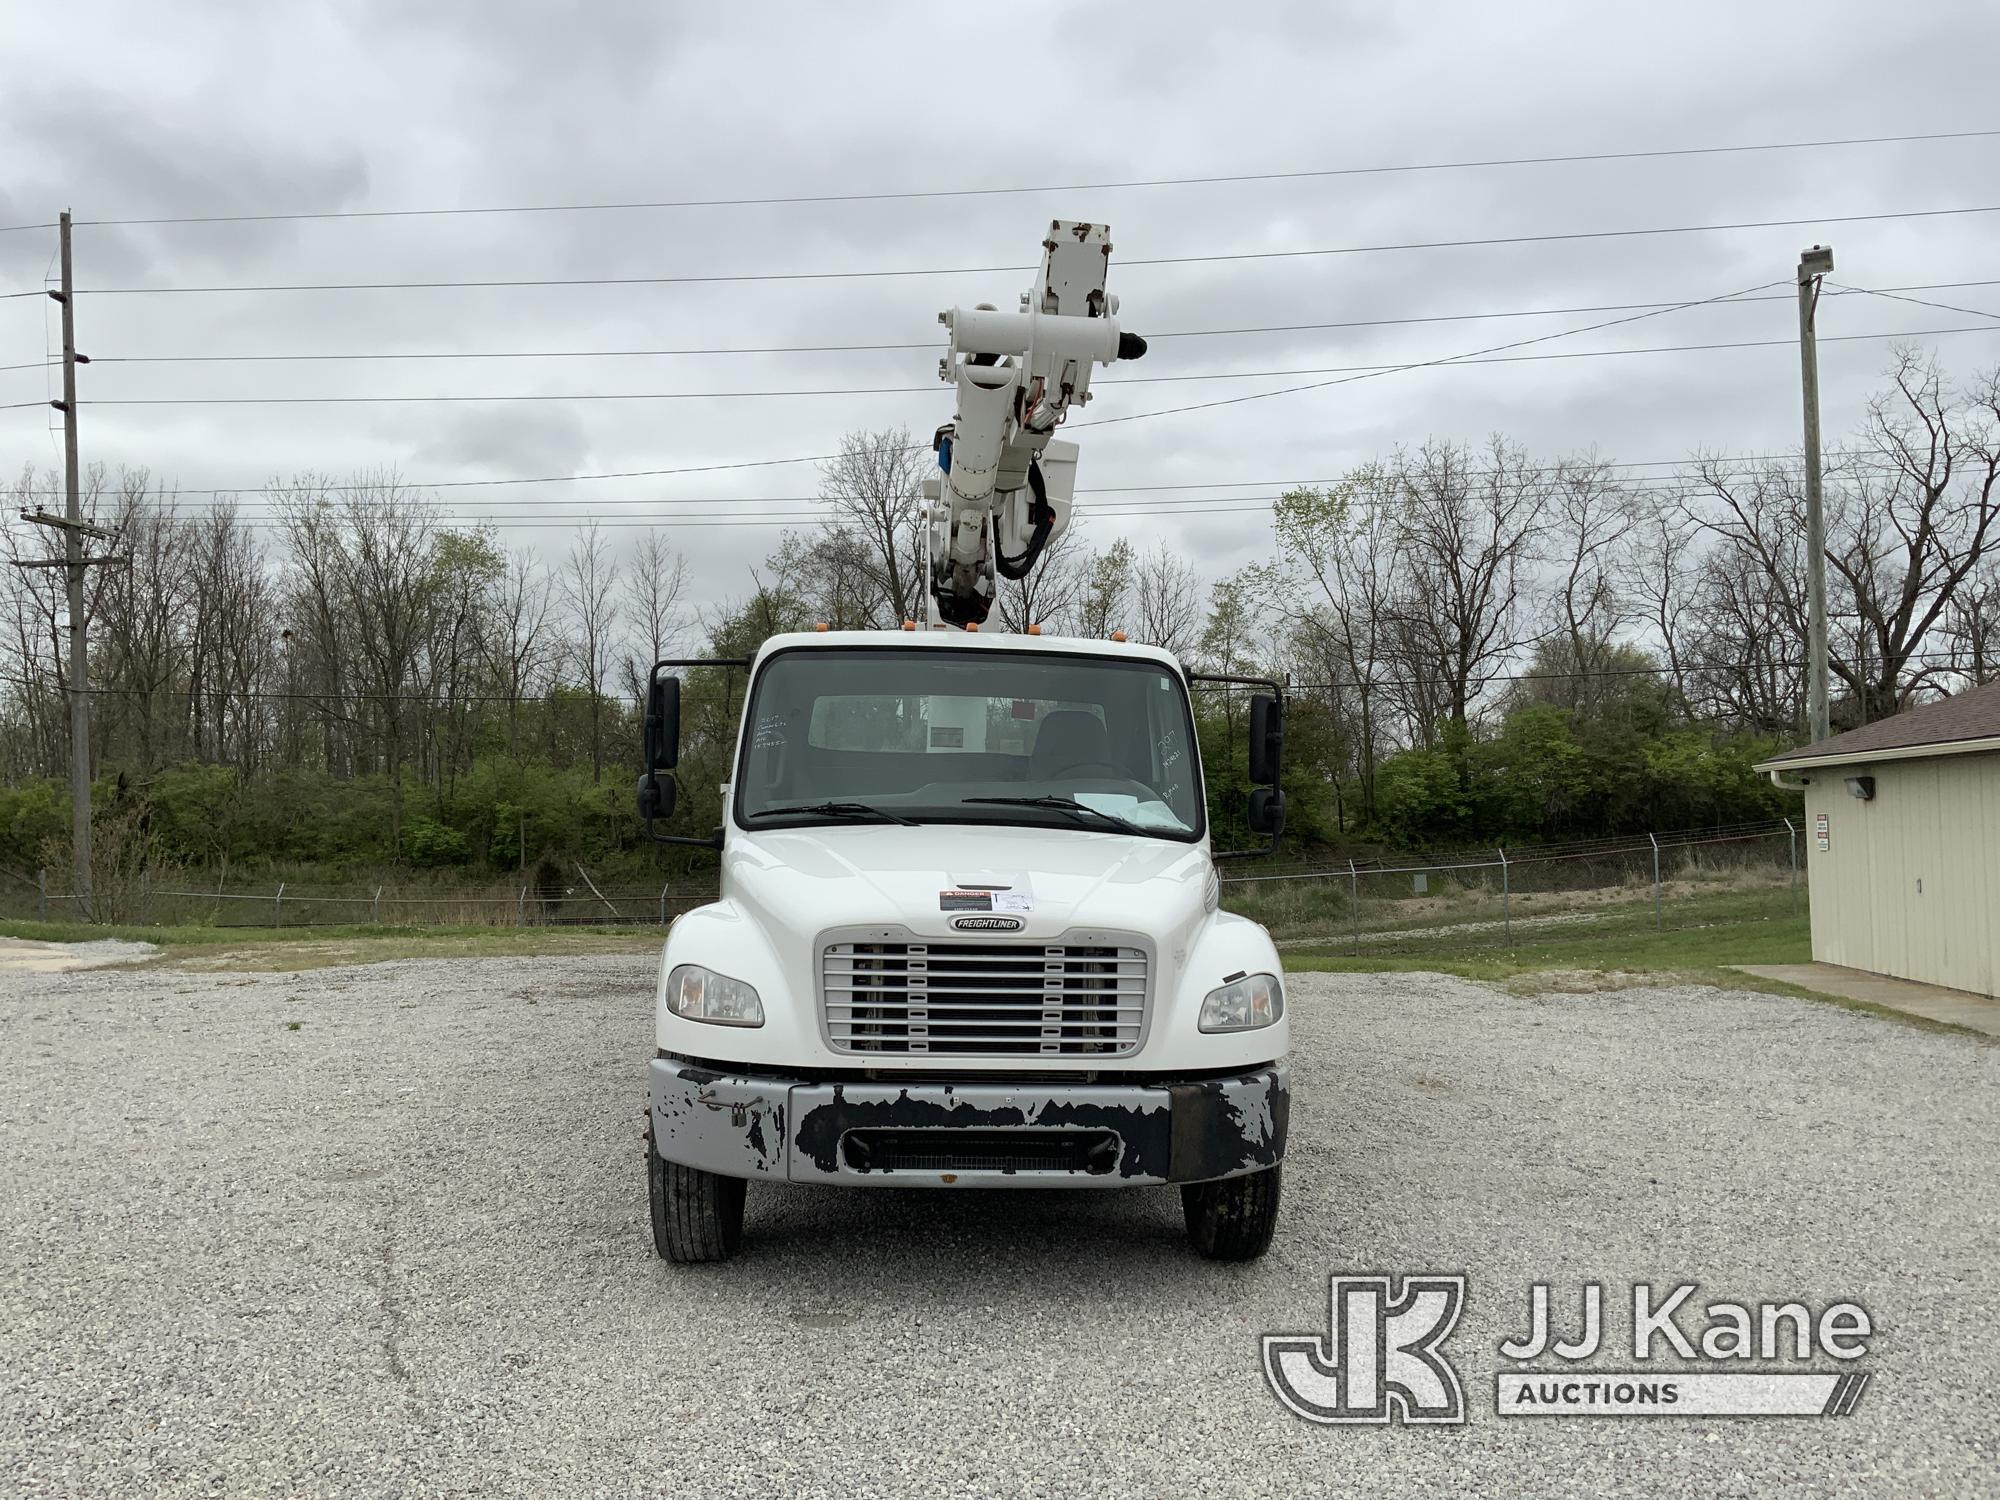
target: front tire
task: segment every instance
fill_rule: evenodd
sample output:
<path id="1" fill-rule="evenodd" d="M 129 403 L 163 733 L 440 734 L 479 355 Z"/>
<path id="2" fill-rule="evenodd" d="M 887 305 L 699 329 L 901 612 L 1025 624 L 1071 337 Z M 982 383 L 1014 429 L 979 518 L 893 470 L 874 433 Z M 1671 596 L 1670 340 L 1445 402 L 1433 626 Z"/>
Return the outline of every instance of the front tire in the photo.
<path id="1" fill-rule="evenodd" d="M 722 1262 L 731 1258 L 740 1250 L 747 1182 L 665 1160 L 648 1143 L 648 1178 L 651 1224 L 656 1255 L 678 1264 Z"/>
<path id="2" fill-rule="evenodd" d="M 1183 1185 L 1181 1192 L 1189 1241 L 1198 1253 L 1212 1260 L 1241 1262 L 1257 1259 L 1267 1250 L 1274 1234 L 1281 1197 L 1281 1166 L 1274 1166 L 1254 1173 L 1217 1181 Z"/>

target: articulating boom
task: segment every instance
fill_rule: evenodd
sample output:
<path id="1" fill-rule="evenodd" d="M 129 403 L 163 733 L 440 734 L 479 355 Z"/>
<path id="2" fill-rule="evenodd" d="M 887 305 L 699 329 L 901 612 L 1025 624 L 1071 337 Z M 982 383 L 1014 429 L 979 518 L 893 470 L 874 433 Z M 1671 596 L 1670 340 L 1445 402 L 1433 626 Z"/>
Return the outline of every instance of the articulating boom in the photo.
<path id="1" fill-rule="evenodd" d="M 1019 312 L 1001 312 L 987 304 L 940 313 L 952 336 L 939 375 L 957 387 L 957 414 L 935 434 L 941 478 L 926 484 L 925 567 L 930 593 L 930 625 L 975 626 L 987 619 L 1001 578 L 1023 579 L 1067 521 L 1074 485 L 1077 445 L 1051 439 L 1072 404 L 1087 404 L 1092 366 L 1142 356 L 1146 340 L 1118 328 L 1117 299 L 1104 291 L 1111 246 L 1106 225 L 1057 220 L 1051 224 L 1036 285 L 1021 296 Z"/>

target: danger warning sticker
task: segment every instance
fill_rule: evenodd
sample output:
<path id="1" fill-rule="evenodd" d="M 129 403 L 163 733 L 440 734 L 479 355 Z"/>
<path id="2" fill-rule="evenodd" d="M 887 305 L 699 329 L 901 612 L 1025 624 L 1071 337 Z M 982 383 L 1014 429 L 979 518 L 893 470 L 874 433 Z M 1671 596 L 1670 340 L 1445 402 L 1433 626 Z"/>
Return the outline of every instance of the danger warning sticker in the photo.
<path id="1" fill-rule="evenodd" d="M 992 892 L 982 890 L 942 890 L 940 894 L 940 910 L 946 912 L 989 912 L 993 910 Z"/>

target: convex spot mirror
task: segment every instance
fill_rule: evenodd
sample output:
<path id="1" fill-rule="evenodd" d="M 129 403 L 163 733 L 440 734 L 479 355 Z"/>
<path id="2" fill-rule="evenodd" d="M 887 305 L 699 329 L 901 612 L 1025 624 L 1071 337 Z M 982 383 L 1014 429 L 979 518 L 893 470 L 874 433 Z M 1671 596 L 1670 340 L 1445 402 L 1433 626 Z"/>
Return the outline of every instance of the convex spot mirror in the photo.
<path id="1" fill-rule="evenodd" d="M 1249 798 L 1247 813 L 1248 826 L 1253 833 L 1276 839 L 1282 832 L 1285 812 L 1284 792 L 1275 788 L 1260 787 L 1252 791 Z"/>

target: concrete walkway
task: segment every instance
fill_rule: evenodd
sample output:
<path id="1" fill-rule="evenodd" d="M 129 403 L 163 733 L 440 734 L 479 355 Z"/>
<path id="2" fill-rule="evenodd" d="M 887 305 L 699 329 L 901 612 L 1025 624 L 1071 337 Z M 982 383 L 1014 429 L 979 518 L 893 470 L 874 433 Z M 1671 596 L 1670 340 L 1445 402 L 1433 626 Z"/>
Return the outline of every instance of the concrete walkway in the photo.
<path id="1" fill-rule="evenodd" d="M 1927 1018 L 2000 1036 L 2000 1001 L 1962 991 L 1825 963 L 1732 966 L 1741 972 L 1845 998 L 1872 1003 Z"/>

